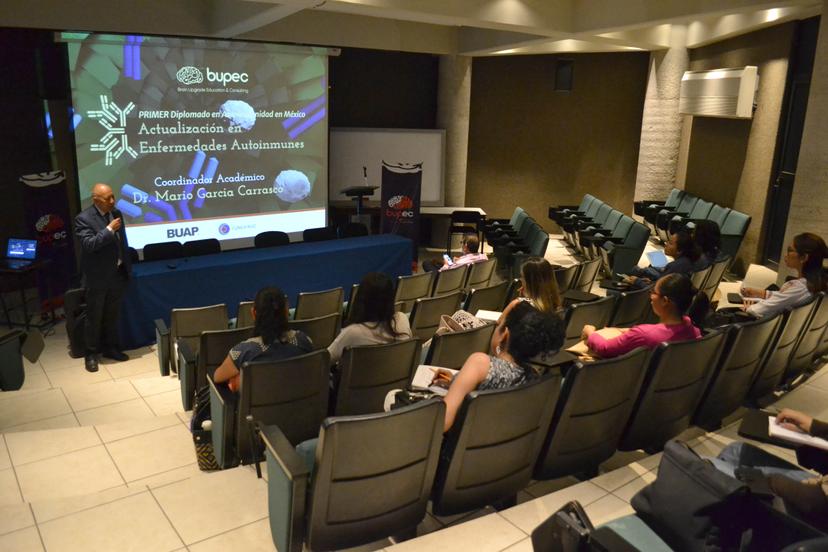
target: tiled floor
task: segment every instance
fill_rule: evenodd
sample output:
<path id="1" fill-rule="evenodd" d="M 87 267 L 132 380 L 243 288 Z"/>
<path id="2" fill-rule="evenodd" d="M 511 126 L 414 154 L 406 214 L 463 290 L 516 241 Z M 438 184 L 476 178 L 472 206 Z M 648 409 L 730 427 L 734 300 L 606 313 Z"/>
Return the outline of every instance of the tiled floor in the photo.
<path id="1" fill-rule="evenodd" d="M 86 373 L 81 359 L 69 359 L 64 329 L 57 327 L 38 363 L 26 364 L 27 379 L 22 391 L 0 394 L 0 550 L 69 551 L 120 550 L 198 551 L 227 550 L 274 551 L 267 515 L 266 481 L 257 479 L 253 468 L 243 467 L 210 474 L 198 471 L 188 426 L 189 413 L 182 412 L 177 379 L 158 375 L 157 357 L 150 347 L 131 352 L 130 362 L 103 364 L 97 374 Z M 418 528 L 419 538 L 396 544 L 387 539 L 350 550 L 362 552 L 391 548 L 404 551 L 467 550 L 525 552 L 531 550 L 530 532 L 567 501 L 578 500 L 596 525 L 631 512 L 630 499 L 655 478 L 661 454 L 619 453 L 603 465 L 601 475 L 583 483 L 571 477 L 533 483 L 518 495 L 518 506 L 498 512 L 490 508 L 458 516 L 438 517 L 428 514 Z M 828 416 L 828 370 L 824 370 L 778 402 L 777 406 L 790 405 L 824 418 Z M 738 421 L 713 434 L 694 428 L 681 435 L 702 455 L 714 455 L 737 437 Z M 559 241 L 552 239 L 546 257 L 559 264 L 570 264 L 571 258 Z M 767 445 L 759 445 L 792 461 L 792 451 Z"/>

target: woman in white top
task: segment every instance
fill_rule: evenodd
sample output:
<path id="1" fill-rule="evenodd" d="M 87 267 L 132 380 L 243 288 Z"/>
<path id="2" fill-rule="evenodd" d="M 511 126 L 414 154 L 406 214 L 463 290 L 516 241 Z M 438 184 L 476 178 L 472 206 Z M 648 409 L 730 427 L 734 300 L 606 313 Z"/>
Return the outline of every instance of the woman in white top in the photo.
<path id="1" fill-rule="evenodd" d="M 391 278 L 383 273 L 372 272 L 365 275 L 360 283 L 352 308 L 349 323 L 339 334 L 328 348 L 332 363 L 338 363 L 345 348 L 353 346 L 383 344 L 398 340 L 410 339 L 412 335 L 407 315 L 394 312 L 394 299 L 395 291 Z"/>
<path id="2" fill-rule="evenodd" d="M 777 291 L 769 291 L 753 288 L 742 288 L 741 293 L 744 297 L 761 299 L 746 308 L 747 313 L 759 318 L 776 314 L 786 309 L 804 304 L 816 293 L 826 290 L 826 275 L 822 265 L 824 260 L 828 255 L 828 248 L 822 238 L 812 233 L 803 233 L 794 237 L 793 242 L 789 245 L 784 259 L 787 267 L 797 271 L 797 279 L 788 281 Z"/>

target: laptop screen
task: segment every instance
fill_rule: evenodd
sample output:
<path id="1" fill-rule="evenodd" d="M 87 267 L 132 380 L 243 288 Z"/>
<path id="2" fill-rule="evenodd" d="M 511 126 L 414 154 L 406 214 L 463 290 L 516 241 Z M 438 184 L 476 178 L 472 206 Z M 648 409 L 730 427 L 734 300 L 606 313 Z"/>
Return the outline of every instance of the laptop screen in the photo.
<path id="1" fill-rule="evenodd" d="M 36 255 L 37 241 L 23 239 L 11 238 L 8 240 L 7 255 L 8 259 L 24 259 L 31 260 L 35 259 Z"/>

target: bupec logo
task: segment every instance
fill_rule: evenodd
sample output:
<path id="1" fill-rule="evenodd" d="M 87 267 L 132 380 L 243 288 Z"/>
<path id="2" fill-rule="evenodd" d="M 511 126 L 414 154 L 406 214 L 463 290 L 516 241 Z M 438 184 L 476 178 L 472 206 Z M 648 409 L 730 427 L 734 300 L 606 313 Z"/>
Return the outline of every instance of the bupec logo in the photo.
<path id="1" fill-rule="evenodd" d="M 38 235 L 38 241 L 43 244 L 58 242 L 62 240 L 66 240 L 68 235 L 65 228 L 65 224 L 61 217 L 55 214 L 47 214 L 39 218 L 35 225 Z"/>
<path id="2" fill-rule="evenodd" d="M 199 84 L 205 81 L 205 72 L 207 82 L 218 83 L 225 86 L 229 83 L 247 83 L 249 79 L 248 73 L 241 72 L 216 71 L 206 66 L 204 73 L 198 68 L 193 66 L 180 67 L 176 74 L 176 79 L 181 83 L 187 85 Z"/>
<path id="3" fill-rule="evenodd" d="M 414 210 L 413 212 L 414 202 L 409 196 L 402 195 L 398 195 L 390 198 L 387 203 L 388 209 L 385 210 L 385 216 L 389 218 L 402 219 L 410 219 L 414 217 Z"/>

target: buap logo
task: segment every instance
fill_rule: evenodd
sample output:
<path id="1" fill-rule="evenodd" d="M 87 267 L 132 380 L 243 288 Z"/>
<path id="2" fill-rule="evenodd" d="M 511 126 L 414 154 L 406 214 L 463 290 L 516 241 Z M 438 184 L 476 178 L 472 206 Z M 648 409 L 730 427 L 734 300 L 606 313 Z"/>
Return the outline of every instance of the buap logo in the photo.
<path id="1" fill-rule="evenodd" d="M 190 85 L 202 83 L 204 80 L 204 75 L 199 68 L 192 66 L 186 66 L 181 68 L 176 72 L 176 77 L 179 82 L 186 85 Z"/>

